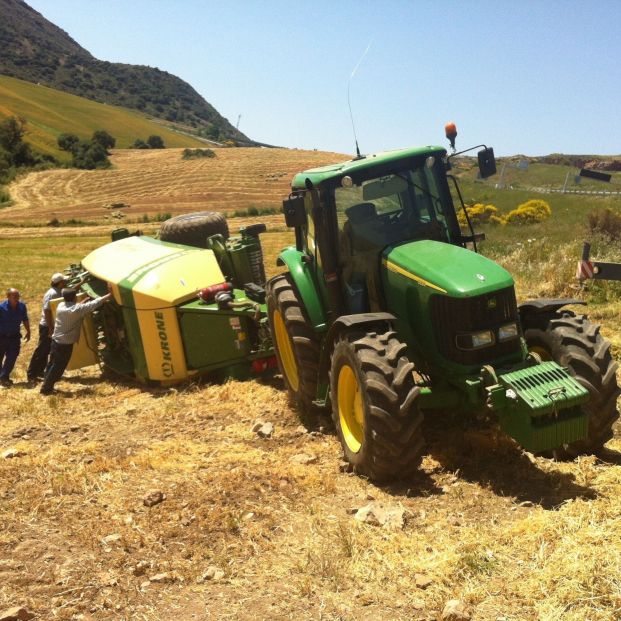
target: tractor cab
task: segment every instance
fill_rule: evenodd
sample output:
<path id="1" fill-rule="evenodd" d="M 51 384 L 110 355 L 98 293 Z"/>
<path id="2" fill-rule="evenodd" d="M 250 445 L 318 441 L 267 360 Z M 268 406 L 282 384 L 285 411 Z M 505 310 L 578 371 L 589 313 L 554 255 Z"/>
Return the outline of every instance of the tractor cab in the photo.
<path id="1" fill-rule="evenodd" d="M 323 282 L 326 263 L 338 282 L 331 295 L 324 289 L 324 304 L 339 314 L 379 311 L 386 306 L 381 284 L 382 260 L 386 250 L 414 240 L 430 240 L 464 247 L 474 237 L 462 235 L 447 180 L 447 151 L 440 147 L 426 147 L 388 152 L 353 160 L 338 166 L 329 166 L 306 171 L 294 177 L 292 194 L 285 204 L 285 213 L 290 212 L 290 224 L 296 227 L 296 246 L 311 260 L 319 282 Z"/>

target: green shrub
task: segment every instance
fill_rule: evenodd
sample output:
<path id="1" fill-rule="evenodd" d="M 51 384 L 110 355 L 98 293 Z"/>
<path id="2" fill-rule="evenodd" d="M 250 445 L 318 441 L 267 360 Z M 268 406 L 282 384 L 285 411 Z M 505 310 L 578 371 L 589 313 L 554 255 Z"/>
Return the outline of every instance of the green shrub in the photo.
<path id="1" fill-rule="evenodd" d="M 202 149 L 198 148 L 194 149 L 185 148 L 182 153 L 182 159 L 186 160 L 190 159 L 209 158 L 215 158 L 216 154 L 213 150 L 209 149 Z"/>
<path id="2" fill-rule="evenodd" d="M 147 143 L 150 149 L 161 149 L 166 148 L 163 139 L 158 135 L 150 135 L 147 140 Z"/>
<path id="3" fill-rule="evenodd" d="M 1 189 L 0 190 L 0 208 L 9 206 L 12 203 L 11 198 L 9 192 L 5 190 Z"/>

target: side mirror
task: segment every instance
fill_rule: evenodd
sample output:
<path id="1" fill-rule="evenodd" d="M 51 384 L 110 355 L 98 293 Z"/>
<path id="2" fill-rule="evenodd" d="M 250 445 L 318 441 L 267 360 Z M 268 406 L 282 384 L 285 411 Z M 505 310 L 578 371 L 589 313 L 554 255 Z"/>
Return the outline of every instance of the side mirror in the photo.
<path id="1" fill-rule="evenodd" d="M 303 226 L 307 225 L 307 218 L 305 206 L 304 196 L 296 195 L 298 196 L 291 196 L 287 199 L 283 201 L 283 213 L 284 211 L 286 225 L 291 228 Z"/>
<path id="2" fill-rule="evenodd" d="M 485 148 L 477 153 L 480 177 L 483 179 L 487 178 L 497 173 L 495 158 L 493 148 Z"/>

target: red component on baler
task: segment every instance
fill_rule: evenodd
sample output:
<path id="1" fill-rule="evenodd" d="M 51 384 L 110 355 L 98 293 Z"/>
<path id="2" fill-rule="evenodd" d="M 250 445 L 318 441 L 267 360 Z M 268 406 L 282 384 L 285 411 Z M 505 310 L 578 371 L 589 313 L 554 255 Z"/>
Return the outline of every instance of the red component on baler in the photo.
<path id="1" fill-rule="evenodd" d="M 210 303 L 214 302 L 216 294 L 223 292 L 232 292 L 233 288 L 232 284 L 228 282 L 223 282 L 218 284 L 209 286 L 200 290 L 198 293 L 198 297 L 205 303 Z"/>
<path id="2" fill-rule="evenodd" d="M 277 361 L 276 356 L 271 356 L 271 357 L 259 359 L 255 359 L 251 364 L 252 372 L 257 374 L 260 373 L 277 368 Z"/>

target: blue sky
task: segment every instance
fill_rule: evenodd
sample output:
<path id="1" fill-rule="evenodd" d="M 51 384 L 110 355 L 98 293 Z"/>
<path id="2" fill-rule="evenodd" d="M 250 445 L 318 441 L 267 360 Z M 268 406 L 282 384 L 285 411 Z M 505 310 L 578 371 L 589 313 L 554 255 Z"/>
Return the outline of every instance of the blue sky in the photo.
<path id="1" fill-rule="evenodd" d="M 621 1 L 451 1 L 350 1 L 124 0 L 25 0 L 101 60 L 155 66 L 185 79 L 234 125 L 241 113 L 240 129 L 253 139 L 282 146 L 353 153 L 354 143 L 347 102 L 348 79 L 370 41 L 371 46 L 350 84 L 351 102 L 361 151 L 366 153 L 407 146 L 446 143 L 442 127 L 451 119 L 458 125 L 458 149 L 482 143 L 494 146 L 497 154 L 543 155 L 551 152 L 621 154 L 621 35 Z"/>

